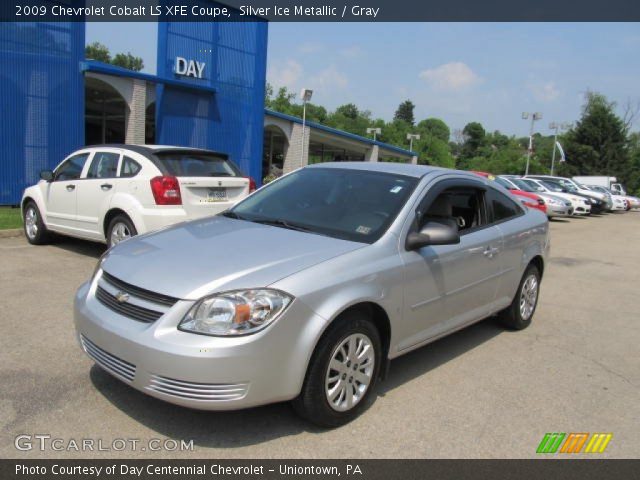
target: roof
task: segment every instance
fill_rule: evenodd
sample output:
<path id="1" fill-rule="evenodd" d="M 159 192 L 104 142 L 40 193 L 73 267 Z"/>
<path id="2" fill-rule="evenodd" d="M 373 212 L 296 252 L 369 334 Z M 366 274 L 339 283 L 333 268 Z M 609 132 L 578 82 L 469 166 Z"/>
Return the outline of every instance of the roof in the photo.
<path id="1" fill-rule="evenodd" d="M 211 150 L 192 147 L 146 144 L 99 144 L 95 145 L 90 145 L 82 148 L 84 149 L 103 148 L 111 148 L 126 149 L 143 155 L 148 157 L 153 154 L 163 152 L 169 152 L 178 150 L 183 152 L 208 153 L 228 157 L 227 153 Z"/>
<path id="2" fill-rule="evenodd" d="M 371 145 L 376 145 L 387 150 L 393 151 L 409 157 L 418 156 L 418 153 L 408 150 L 389 144 L 358 135 L 347 132 L 320 124 L 320 123 L 309 121 L 305 121 L 306 125 L 312 128 L 327 132 L 339 136 Z M 278 118 L 284 119 L 295 123 L 302 124 L 302 119 L 295 116 L 286 114 L 265 108 L 265 114 Z"/>
<path id="3" fill-rule="evenodd" d="M 458 171 L 442 168 L 423 165 L 408 164 L 392 162 L 356 162 L 329 162 L 310 165 L 305 168 L 334 168 L 341 169 L 362 170 L 402 175 L 420 178 L 428 174 L 436 172 L 443 172 L 448 170 L 452 172 Z"/>

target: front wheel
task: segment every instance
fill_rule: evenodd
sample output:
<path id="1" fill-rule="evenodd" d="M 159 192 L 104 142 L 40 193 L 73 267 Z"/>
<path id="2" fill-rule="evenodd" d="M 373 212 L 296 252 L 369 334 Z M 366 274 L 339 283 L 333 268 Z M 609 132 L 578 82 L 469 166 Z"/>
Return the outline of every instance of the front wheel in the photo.
<path id="1" fill-rule="evenodd" d="M 131 220 L 126 215 L 116 215 L 110 222 L 107 231 L 106 239 L 108 247 L 110 248 L 117 244 L 134 236 L 137 235 L 137 231 Z"/>
<path id="2" fill-rule="evenodd" d="M 34 202 L 32 201 L 26 204 L 24 211 L 23 226 L 25 235 L 29 243 L 35 245 L 42 245 L 47 243 L 52 238 L 44 223 L 40 211 Z"/>
<path id="3" fill-rule="evenodd" d="M 529 265 L 522 278 L 515 296 L 511 305 L 500 313 L 500 318 L 503 324 L 508 328 L 515 330 L 520 330 L 529 326 L 536 309 L 539 295 L 540 283 L 540 273 L 538 269 L 535 265 Z"/>
<path id="4" fill-rule="evenodd" d="M 354 312 L 337 319 L 322 338 L 314 351 L 300 395 L 293 403 L 296 412 L 309 421 L 323 427 L 336 427 L 347 423 L 359 415 L 366 406 L 376 385 L 382 359 L 380 334 L 377 329 L 363 312 Z"/>

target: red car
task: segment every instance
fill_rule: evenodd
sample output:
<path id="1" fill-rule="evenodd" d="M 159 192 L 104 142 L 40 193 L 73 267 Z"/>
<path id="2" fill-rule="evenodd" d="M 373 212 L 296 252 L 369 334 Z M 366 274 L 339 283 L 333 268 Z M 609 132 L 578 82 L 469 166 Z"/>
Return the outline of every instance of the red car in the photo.
<path id="1" fill-rule="evenodd" d="M 539 210 L 546 215 L 547 211 L 545 202 L 541 197 L 533 193 L 523 191 L 518 189 L 514 189 L 513 186 L 498 177 L 486 172 L 478 171 L 471 171 L 473 173 L 486 178 L 490 180 L 495 181 L 507 189 L 513 194 L 517 196 L 520 199 L 521 203 L 530 208 L 534 208 Z"/>

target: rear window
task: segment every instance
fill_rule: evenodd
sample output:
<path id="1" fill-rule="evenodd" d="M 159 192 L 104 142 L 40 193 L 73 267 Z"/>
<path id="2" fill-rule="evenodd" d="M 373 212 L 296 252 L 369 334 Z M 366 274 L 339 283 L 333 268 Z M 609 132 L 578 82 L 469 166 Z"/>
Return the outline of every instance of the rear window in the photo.
<path id="1" fill-rule="evenodd" d="M 201 153 L 172 151 L 170 152 L 160 152 L 155 154 L 160 168 L 165 174 L 180 177 L 242 177 L 243 174 L 235 164 L 223 156 L 207 153 Z"/>

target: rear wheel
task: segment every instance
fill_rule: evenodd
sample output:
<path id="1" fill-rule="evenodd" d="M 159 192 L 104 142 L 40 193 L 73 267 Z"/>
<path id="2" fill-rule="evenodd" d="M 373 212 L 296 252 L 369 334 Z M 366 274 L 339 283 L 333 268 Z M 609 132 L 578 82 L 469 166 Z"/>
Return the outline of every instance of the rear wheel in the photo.
<path id="1" fill-rule="evenodd" d="M 366 315 L 360 312 L 352 312 L 336 320 L 334 324 L 319 342 L 311 360 L 300 396 L 292 404 L 299 415 L 311 422 L 324 427 L 336 427 L 349 422 L 359 415 L 367 405 L 377 382 L 381 361 L 381 344 L 379 332 Z"/>
<path id="2" fill-rule="evenodd" d="M 531 264 L 526 270 L 522 278 L 515 296 L 511 305 L 500 313 L 500 318 L 503 324 L 508 328 L 516 330 L 524 329 L 530 325 L 537 306 L 540 286 L 540 273 L 537 267 Z"/>
<path id="3" fill-rule="evenodd" d="M 26 204 L 24 211 L 23 226 L 25 235 L 29 243 L 36 245 L 46 244 L 51 239 L 51 235 L 44 224 L 42 217 L 38 208 L 34 202 L 31 201 Z"/>
<path id="4" fill-rule="evenodd" d="M 117 244 L 134 236 L 137 235 L 137 231 L 131 220 L 125 215 L 120 215 L 115 216 L 109 223 L 106 236 L 108 248 L 110 248 Z"/>

